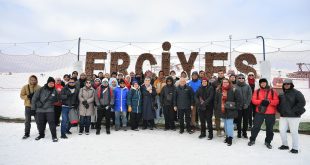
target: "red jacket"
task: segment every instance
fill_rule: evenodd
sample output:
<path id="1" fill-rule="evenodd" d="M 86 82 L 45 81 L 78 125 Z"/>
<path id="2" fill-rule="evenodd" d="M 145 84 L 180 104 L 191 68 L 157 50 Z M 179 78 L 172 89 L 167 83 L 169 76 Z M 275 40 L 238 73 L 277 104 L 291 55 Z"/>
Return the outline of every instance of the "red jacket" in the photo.
<path id="1" fill-rule="evenodd" d="M 269 89 L 274 91 L 272 93 L 271 90 L 268 94 L 267 98 L 270 102 L 265 113 L 266 114 L 275 114 L 277 111 L 277 106 L 279 103 L 278 93 L 273 89 Z M 258 107 L 265 98 L 266 92 L 269 90 L 265 89 L 259 89 L 259 91 L 258 96 L 257 93 L 258 90 L 255 90 L 253 95 L 252 96 L 252 102 L 256 107 L 256 112 L 258 112 Z"/>
<path id="2" fill-rule="evenodd" d="M 63 87 L 61 84 L 55 84 L 55 88 L 59 95 L 60 95 L 60 93 Z M 62 106 L 62 105 L 61 101 L 57 101 L 59 102 L 55 102 L 54 105 L 55 106 Z"/>

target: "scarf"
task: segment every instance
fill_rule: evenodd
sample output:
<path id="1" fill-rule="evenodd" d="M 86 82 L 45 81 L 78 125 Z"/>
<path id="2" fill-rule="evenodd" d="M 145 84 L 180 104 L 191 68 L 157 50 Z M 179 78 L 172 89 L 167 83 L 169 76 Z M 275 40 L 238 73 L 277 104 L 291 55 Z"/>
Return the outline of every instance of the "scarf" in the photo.
<path id="1" fill-rule="evenodd" d="M 222 100 L 221 105 L 221 112 L 224 113 L 225 113 L 225 104 L 227 100 L 227 97 L 228 91 L 230 88 L 230 86 L 226 87 L 222 87 L 222 95 L 221 102 Z"/>
<path id="2" fill-rule="evenodd" d="M 253 78 L 248 78 L 248 82 L 251 87 L 252 85 L 255 86 L 255 79 Z"/>

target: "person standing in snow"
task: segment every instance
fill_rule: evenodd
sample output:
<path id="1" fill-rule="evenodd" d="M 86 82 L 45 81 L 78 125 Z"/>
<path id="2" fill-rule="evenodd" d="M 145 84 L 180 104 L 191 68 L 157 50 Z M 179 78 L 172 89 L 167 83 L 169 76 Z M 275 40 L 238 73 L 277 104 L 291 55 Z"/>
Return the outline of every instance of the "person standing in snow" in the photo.
<path id="1" fill-rule="evenodd" d="M 161 91 L 165 83 L 164 81 L 165 81 L 164 73 L 163 71 L 159 71 L 159 73 L 158 77 L 154 82 L 154 86 L 156 90 L 157 96 L 156 94 L 156 98 L 155 96 L 157 108 L 156 111 L 156 124 L 158 124 L 160 116 L 162 109 L 160 99 Z"/>
<path id="2" fill-rule="evenodd" d="M 194 92 L 192 88 L 190 86 L 186 85 L 186 78 L 182 77 L 179 81 L 179 85 L 176 89 L 176 93 L 174 99 L 174 110 L 179 112 L 178 113 L 180 122 L 180 129 L 179 133 L 182 134 L 184 133 L 184 117 L 185 115 L 186 126 L 187 132 L 190 134 L 194 133 L 193 132 L 190 126 L 190 119 L 191 121 L 190 115 L 192 110 L 193 110 L 195 102 L 194 96 Z"/>
<path id="3" fill-rule="evenodd" d="M 176 112 L 174 110 L 174 106 L 173 108 L 174 103 L 173 103 L 175 95 L 176 89 L 176 88 L 174 85 L 174 81 L 172 77 L 170 75 L 166 80 L 166 85 L 162 88 L 160 98 L 161 101 L 160 102 L 162 105 L 164 114 L 165 122 L 165 130 L 169 130 L 170 129 L 175 131 L 176 130 L 175 125 L 175 116 Z"/>
<path id="4" fill-rule="evenodd" d="M 45 137 L 45 133 L 46 123 L 48 123 L 52 136 L 52 138 L 53 142 L 57 142 L 58 140 L 56 132 L 55 118 L 54 107 L 54 103 L 58 101 L 58 93 L 55 88 L 55 82 L 54 78 L 50 77 L 49 77 L 46 84 L 35 93 L 32 99 L 31 105 L 31 109 L 36 112 L 37 119 L 36 121 L 38 126 L 39 134 L 39 136 L 34 140 L 40 140 L 40 139 Z"/>
<path id="5" fill-rule="evenodd" d="M 95 90 L 92 88 L 90 80 L 86 80 L 85 86 L 79 90 L 79 106 L 80 124 L 79 135 L 82 135 L 85 129 L 86 136 L 87 135 L 89 135 L 90 124 L 91 122 L 91 117 L 94 113 L 94 108 L 95 94 Z"/>
<path id="6" fill-rule="evenodd" d="M 255 107 L 253 103 L 251 102 L 249 109 L 249 127 L 252 128 L 253 123 L 253 119 L 255 116 Z M 255 85 L 255 76 L 253 72 L 249 72 L 248 75 L 248 83 L 251 88 L 252 92 L 252 94 L 254 93 Z"/>
<path id="7" fill-rule="evenodd" d="M 71 77 L 69 80 L 68 85 L 65 86 L 61 91 L 60 100 L 61 98 L 62 104 L 62 113 L 61 132 L 61 137 L 62 139 L 66 139 L 69 138 L 65 135 L 68 134 L 73 134 L 70 132 L 71 124 L 70 126 L 69 115 L 69 111 L 75 109 L 77 109 L 78 105 L 78 100 L 79 90 L 76 86 L 75 84 L 76 82 L 74 77 Z"/>
<path id="8" fill-rule="evenodd" d="M 56 126 L 60 126 L 60 118 L 61 114 L 62 104 L 60 100 L 59 100 L 54 104 L 55 120 L 55 124 Z M 59 96 L 60 94 L 60 93 L 63 87 L 64 87 L 62 83 L 60 78 L 56 78 L 55 80 L 56 82 L 55 84 L 55 88 L 58 93 Z"/>
<path id="9" fill-rule="evenodd" d="M 117 132 L 120 128 L 120 117 L 122 121 L 122 126 L 124 131 L 127 131 L 127 120 L 126 116 L 127 110 L 127 97 L 128 91 L 129 91 L 125 85 L 125 83 L 124 79 L 120 79 L 119 82 L 119 87 L 117 87 L 114 91 L 114 95 L 115 101 L 114 105 L 115 117 L 115 129 Z"/>
<path id="10" fill-rule="evenodd" d="M 201 85 L 201 80 L 199 78 L 198 72 L 196 71 L 195 70 L 192 74 L 192 80 L 188 83 L 188 87 L 189 86 L 193 89 L 194 93 L 194 96 Z M 193 130 L 195 130 L 197 125 L 198 125 L 198 115 L 196 107 L 198 106 L 194 105 L 193 108 L 193 110 L 191 112 L 191 126 Z"/>
<path id="11" fill-rule="evenodd" d="M 272 142 L 274 134 L 273 131 L 273 127 L 275 123 L 275 116 L 279 102 L 278 93 L 273 89 L 269 87 L 267 79 L 263 78 L 258 81 L 260 82 L 259 83 L 260 89 L 255 90 L 254 93 L 252 97 L 252 102 L 256 107 L 256 115 L 255 115 L 253 128 L 251 130 L 251 136 L 248 145 L 251 146 L 255 144 L 255 141 L 258 134 L 264 121 L 265 121 L 266 127 L 266 133 L 265 144 L 268 149 L 272 149 L 271 140 Z"/>
<path id="12" fill-rule="evenodd" d="M 31 111 L 31 101 L 33 96 L 36 91 L 40 89 L 40 87 L 38 84 L 38 80 L 36 76 L 34 75 L 32 75 L 29 77 L 28 84 L 23 86 L 20 93 L 20 98 L 24 100 L 25 110 L 25 133 L 23 137 L 23 139 L 27 139 L 30 135 L 31 123 L 31 116 L 35 116 L 34 117 L 36 120 L 35 111 Z"/>
<path id="13" fill-rule="evenodd" d="M 206 120 L 207 122 L 208 130 L 209 134 L 208 136 L 208 140 L 212 140 L 213 138 L 213 131 L 212 120 L 214 104 L 214 90 L 212 86 L 208 84 L 208 80 L 205 76 L 205 78 L 202 78 L 202 83 L 195 96 L 196 102 L 197 107 L 198 109 L 201 125 L 201 133 L 199 137 L 200 139 L 206 137 Z"/>
<path id="14" fill-rule="evenodd" d="M 141 90 L 143 102 L 142 116 L 143 120 L 143 127 L 144 131 L 149 126 L 150 126 L 150 130 L 154 130 L 153 129 L 155 125 L 154 123 L 155 113 L 155 107 L 156 101 L 155 103 L 156 89 L 151 84 L 151 78 L 147 77 L 144 80 L 144 85 L 141 86 Z"/>
<path id="15" fill-rule="evenodd" d="M 97 112 L 98 118 L 97 116 L 96 131 L 96 135 L 98 135 L 100 134 L 101 126 L 101 122 L 103 118 L 104 116 L 106 120 L 106 133 L 109 134 L 110 134 L 110 123 L 111 111 L 111 107 L 113 107 L 114 103 L 114 96 L 113 89 L 110 87 L 109 86 L 107 77 L 102 80 L 102 85 L 97 88 L 95 93 L 95 102 L 97 106 Z"/>
<path id="16" fill-rule="evenodd" d="M 242 130 L 242 135 L 244 138 L 248 138 L 247 134 L 248 124 L 249 107 L 251 102 L 252 95 L 252 91 L 249 85 L 245 83 L 245 77 L 243 74 L 239 74 L 237 77 L 237 82 L 235 87 L 240 91 L 241 97 L 240 108 L 238 111 L 237 125 L 238 133 L 237 137 L 240 138 L 241 138 L 241 132 Z M 243 123 L 242 129 L 241 127 L 241 123 Z"/>
<path id="17" fill-rule="evenodd" d="M 283 83 L 282 90 L 283 88 L 283 94 L 282 92 L 279 96 L 280 103 L 279 101 L 278 111 L 280 114 L 279 128 L 282 142 L 282 146 L 279 147 L 280 150 L 288 150 L 289 148 L 287 138 L 287 131 L 289 127 L 290 131 L 290 132 L 292 136 L 292 148 L 289 152 L 296 154 L 298 153 L 299 142 L 299 138 L 298 131 L 300 120 L 301 115 L 306 111 L 304 107 L 305 107 L 306 103 L 304 95 L 299 91 L 294 88 L 293 80 L 289 79 L 285 79 Z"/>
<path id="18" fill-rule="evenodd" d="M 224 142 L 229 146 L 233 145 L 232 144 L 234 128 L 233 120 L 238 116 L 238 109 L 240 109 L 240 100 L 241 98 L 239 90 L 233 87 L 231 83 L 228 78 L 223 78 L 220 86 L 216 91 L 214 102 L 214 108 L 215 112 L 214 113 L 217 118 L 221 118 L 222 119 L 224 123 L 224 127 L 226 135 L 225 141 Z"/>
<path id="19" fill-rule="evenodd" d="M 141 120 L 142 114 L 142 95 L 138 81 L 133 80 L 133 85 L 130 90 L 128 94 L 127 93 L 127 98 L 128 112 L 130 112 L 130 119 L 131 129 L 136 131 L 140 130 L 138 129 L 139 125 L 139 121 Z"/>

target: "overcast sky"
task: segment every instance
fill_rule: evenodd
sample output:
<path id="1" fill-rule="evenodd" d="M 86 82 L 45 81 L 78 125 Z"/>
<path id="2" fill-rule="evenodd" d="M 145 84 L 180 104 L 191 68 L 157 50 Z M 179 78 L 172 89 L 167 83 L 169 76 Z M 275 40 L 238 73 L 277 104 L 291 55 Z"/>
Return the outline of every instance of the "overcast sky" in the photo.
<path id="1" fill-rule="evenodd" d="M 310 0 L 304 0 L 234 0 L 155 0 L 151 1 L 147 0 L 108 1 L 100 0 L 87 0 L 82 1 L 72 0 L 0 0 L 0 17 L 1 21 L 0 32 L 0 42 L 7 42 L 42 41 L 82 38 L 133 41 L 162 41 L 166 40 L 177 41 L 203 41 L 228 39 L 228 35 L 232 34 L 234 39 L 245 38 L 252 38 L 258 35 L 262 35 L 266 37 L 279 38 L 310 39 Z"/>

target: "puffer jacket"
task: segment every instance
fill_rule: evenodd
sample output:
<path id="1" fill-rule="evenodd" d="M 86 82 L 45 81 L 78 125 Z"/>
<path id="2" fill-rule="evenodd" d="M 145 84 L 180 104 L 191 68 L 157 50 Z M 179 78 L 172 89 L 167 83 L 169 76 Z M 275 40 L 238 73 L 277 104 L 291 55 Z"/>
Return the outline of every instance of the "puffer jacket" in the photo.
<path id="1" fill-rule="evenodd" d="M 54 87 L 51 91 L 48 87 L 46 83 L 44 86 L 45 87 L 40 88 L 34 95 L 31 102 L 32 102 L 31 109 L 31 110 L 35 110 L 36 112 L 40 112 L 44 113 L 49 112 L 54 112 L 54 103 L 58 101 L 59 97 L 58 98 L 58 93 Z"/>
<path id="2" fill-rule="evenodd" d="M 128 91 L 127 87 L 121 88 L 122 87 L 117 87 L 116 89 L 115 87 L 114 94 L 114 100 L 115 98 L 114 107 L 114 111 L 119 112 L 117 111 L 123 112 L 127 112 L 127 97 Z"/>
<path id="3" fill-rule="evenodd" d="M 305 111 L 305 108 L 306 102 L 303 94 L 299 91 L 293 88 L 294 89 L 284 90 L 284 92 L 279 95 L 279 101 L 278 112 L 279 112 L 281 117 L 300 117 L 302 113 L 306 112 Z"/>
<path id="4" fill-rule="evenodd" d="M 256 112 L 259 113 L 259 112 L 258 108 L 262 101 L 264 100 L 268 90 L 270 90 L 268 94 L 267 98 L 270 102 L 270 103 L 267 107 L 266 112 L 263 114 L 275 114 L 277 110 L 277 107 L 279 103 L 278 93 L 273 89 L 265 88 L 267 89 L 260 89 L 262 88 L 255 90 L 253 95 L 252 98 L 252 102 L 256 107 Z"/>

